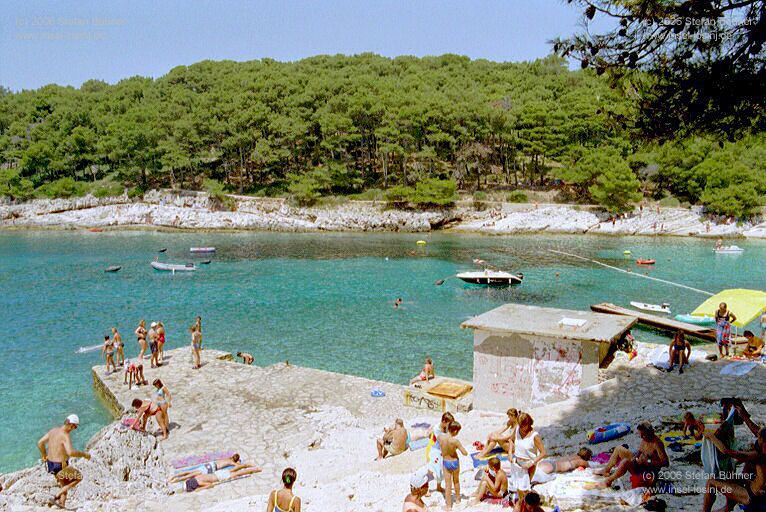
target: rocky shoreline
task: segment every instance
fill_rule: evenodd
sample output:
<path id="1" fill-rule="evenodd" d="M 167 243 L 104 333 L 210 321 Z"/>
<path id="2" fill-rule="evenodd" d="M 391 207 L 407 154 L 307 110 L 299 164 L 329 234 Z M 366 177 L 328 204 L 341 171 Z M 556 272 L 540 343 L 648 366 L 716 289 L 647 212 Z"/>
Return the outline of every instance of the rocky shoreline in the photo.
<path id="1" fill-rule="evenodd" d="M 0 204 L 0 229 L 103 229 L 140 228 L 194 230 L 249 230 L 295 232 L 318 231 L 345 232 L 428 232 L 438 230 L 492 234 L 543 233 L 625 235 L 651 235 L 766 238 L 766 220 L 762 219 L 753 223 L 716 223 L 706 220 L 700 208 L 670 208 L 636 211 L 626 218 L 612 220 L 608 215 L 593 208 L 568 205 L 551 205 L 495 203 L 492 208 L 479 211 L 469 204 L 459 204 L 451 209 L 432 211 L 417 211 L 389 209 L 382 202 L 350 201 L 338 205 L 304 208 L 291 206 L 285 200 L 242 196 L 228 196 L 234 207 L 234 211 L 222 210 L 217 200 L 204 193 L 161 191 L 149 191 L 138 201 L 125 196 L 104 198 L 89 196 L 71 199 L 37 200 L 19 204 Z"/>
<path id="2" fill-rule="evenodd" d="M 260 368 L 224 360 L 217 351 L 209 351 L 196 391 L 200 396 L 183 404 L 184 393 L 176 393 L 171 419 L 180 422 L 168 441 L 158 442 L 154 436 L 120 430 L 116 422 L 104 428 L 86 446 L 93 459 L 73 462 L 86 478 L 71 494 L 69 508 L 83 511 L 262 510 L 283 466 L 298 468 L 297 494 L 303 499 L 303 509 L 347 512 L 399 510 L 412 472 L 426 461 L 423 449 L 373 463 L 376 440 L 384 426 L 401 416 L 407 424 L 436 420 L 440 413 L 403 406 L 402 386 L 283 364 Z M 757 423 L 766 419 L 765 401 L 755 398 L 766 392 L 765 367 L 759 366 L 745 377 L 725 376 L 719 372 L 728 361 L 698 361 L 684 374 L 661 372 L 647 365 L 661 347 L 638 342 L 638 357 L 630 361 L 622 352 L 603 374 L 604 382 L 582 392 L 578 397 L 530 411 L 550 455 L 571 454 L 586 443 L 586 432 L 600 425 L 622 420 L 634 425 L 647 419 L 664 432 L 663 418 L 687 410 L 714 415 L 717 401 L 722 395 L 742 397 Z M 192 494 L 171 494 L 166 481 L 172 471 L 167 461 L 177 455 L 209 451 L 213 446 L 223 449 L 235 447 L 250 461 L 265 469 L 261 474 Z M 640 509 L 641 492 L 632 491 L 625 477 L 619 490 L 583 491 L 582 482 L 599 480 L 588 470 L 564 476 L 536 488 L 546 498 L 548 511 L 554 503 L 567 511 L 623 511 Z M 53 480 L 41 465 L 1 476 L 0 510 L 52 510 L 46 506 L 56 488 Z M 661 495 L 672 511 L 700 511 L 705 480 L 695 447 L 684 445 L 680 451 L 669 451 L 675 493 Z M 455 415 L 464 427 L 459 437 L 467 448 L 476 440 L 482 440 L 504 420 L 499 414 L 476 410 Z M 156 372 L 177 388 L 190 377 L 173 363 Z M 465 496 L 476 488 L 475 471 L 466 457 L 460 471 Z M 118 375 L 103 378 L 121 402 L 133 395 L 121 386 Z M 633 435 L 593 446 L 598 453 L 625 442 L 634 450 L 639 440 Z M 468 506 L 465 501 L 454 510 L 484 512 L 498 510 L 495 505 Z M 444 500 L 438 492 L 425 499 L 431 510 L 443 510 Z M 738 426 L 736 435 L 743 447 L 754 439 L 745 426 Z M 387 392 L 384 398 L 369 397 L 373 385 Z M 259 382 L 257 391 L 243 385 L 247 382 Z M 171 352 L 183 360 L 184 348 Z M 104 373 L 103 365 L 93 369 L 100 375 Z M 309 386 L 313 392 L 300 394 Z"/>

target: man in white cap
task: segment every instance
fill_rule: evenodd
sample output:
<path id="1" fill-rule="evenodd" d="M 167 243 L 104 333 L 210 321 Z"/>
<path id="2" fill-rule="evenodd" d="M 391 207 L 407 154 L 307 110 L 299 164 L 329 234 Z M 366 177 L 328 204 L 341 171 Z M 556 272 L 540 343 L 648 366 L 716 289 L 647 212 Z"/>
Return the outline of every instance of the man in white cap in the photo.
<path id="1" fill-rule="evenodd" d="M 422 512 L 426 510 L 426 506 L 422 499 L 428 492 L 429 481 L 433 479 L 433 475 L 428 467 L 422 467 L 414 472 L 410 481 L 410 492 L 405 498 L 402 510 L 405 512 Z"/>
<path id="2" fill-rule="evenodd" d="M 68 492 L 81 482 L 83 477 L 79 471 L 68 465 L 70 458 L 78 457 L 90 459 L 90 455 L 86 452 L 81 452 L 73 449 L 69 434 L 79 426 L 79 417 L 75 414 L 70 414 L 66 419 L 63 426 L 57 427 L 50 430 L 38 441 L 38 445 L 43 463 L 45 463 L 47 471 L 53 475 L 61 488 L 54 498 L 53 503 L 58 506 L 65 507 Z"/>

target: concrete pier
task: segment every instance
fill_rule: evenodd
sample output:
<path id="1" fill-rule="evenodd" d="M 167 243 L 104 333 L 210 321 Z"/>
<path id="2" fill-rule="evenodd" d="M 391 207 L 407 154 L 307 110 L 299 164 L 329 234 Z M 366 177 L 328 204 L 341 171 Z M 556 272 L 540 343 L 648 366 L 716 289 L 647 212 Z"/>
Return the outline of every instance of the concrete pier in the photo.
<path id="1" fill-rule="evenodd" d="M 149 369 L 149 359 L 144 359 L 144 373 L 150 385 L 134 387 L 132 391 L 123 382 L 124 372 L 105 375 L 105 366 L 93 367 L 93 376 L 96 389 L 114 410 L 133 412 L 130 404 L 134 398 L 151 399 L 154 389 L 150 382 L 159 377 L 172 393 L 172 407 L 168 410 L 171 427 L 169 439 L 161 442 L 167 464 L 186 456 L 225 451 L 237 451 L 245 461 L 263 468 L 263 472 L 204 491 L 173 496 L 173 505 L 188 510 L 198 510 L 224 499 L 233 499 L 267 493 L 278 486 L 281 474 L 291 453 L 312 446 L 316 441 L 317 425 L 313 414 L 334 407 L 341 407 L 357 418 L 379 422 L 381 429 L 398 417 L 407 419 L 422 416 L 423 411 L 403 406 L 404 386 L 281 363 L 270 367 L 249 366 L 232 361 L 229 353 L 208 349 L 202 351 L 202 369 L 195 370 L 191 368 L 190 349 L 168 350 L 165 355 L 166 365 L 157 369 Z M 166 505 L 141 502 L 144 510 L 167 510 Z M 387 395 L 379 398 L 369 396 L 373 388 L 382 389 Z M 152 419 L 146 428 L 151 432 L 158 432 L 157 424 Z M 349 446 L 352 455 L 356 448 Z"/>

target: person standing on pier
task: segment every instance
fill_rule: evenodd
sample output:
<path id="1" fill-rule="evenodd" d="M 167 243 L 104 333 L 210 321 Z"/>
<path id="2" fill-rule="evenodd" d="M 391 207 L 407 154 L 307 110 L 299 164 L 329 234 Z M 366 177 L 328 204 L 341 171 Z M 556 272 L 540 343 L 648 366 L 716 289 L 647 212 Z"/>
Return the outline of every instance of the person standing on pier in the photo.
<path id="1" fill-rule="evenodd" d="M 90 455 L 86 452 L 77 451 L 73 449 L 69 434 L 79 426 L 79 419 L 77 415 L 71 414 L 66 419 L 63 426 L 54 428 L 47 432 L 38 442 L 38 446 L 42 461 L 46 466 L 47 472 L 53 475 L 61 488 L 53 499 L 53 504 L 64 508 L 65 506 L 68 492 L 78 485 L 83 479 L 82 474 L 76 469 L 69 465 L 69 459 L 78 457 L 90 460 Z"/>
<path id="2" fill-rule="evenodd" d="M 160 408 L 161 426 L 163 433 L 163 440 L 168 438 L 169 424 L 168 410 L 172 405 L 172 395 L 168 389 L 159 378 L 153 381 L 153 385 L 155 388 L 154 395 L 156 404 Z M 164 424 L 165 428 L 162 428 L 162 424 Z"/>
<path id="3" fill-rule="evenodd" d="M 104 354 L 106 363 L 106 375 L 110 374 L 110 365 L 112 369 L 112 373 L 116 371 L 116 368 L 114 360 L 114 347 L 113 342 L 108 335 L 104 336 L 104 340 L 102 348 L 102 354 Z"/>
<path id="4" fill-rule="evenodd" d="M 158 363 L 158 335 L 157 328 L 158 324 L 156 322 L 152 322 L 150 326 L 150 330 L 148 332 L 148 338 L 151 355 L 150 364 L 151 368 L 155 368 L 159 366 Z"/>
<path id="5" fill-rule="evenodd" d="M 112 327 L 112 338 L 115 351 L 115 359 L 116 363 L 120 366 L 124 366 L 124 345 L 122 341 L 121 336 L 118 331 L 116 327 Z"/>
<path id="6" fill-rule="evenodd" d="M 729 311 L 726 303 L 722 302 L 715 314 L 716 332 L 716 339 L 720 357 L 724 357 L 724 351 L 727 358 L 729 355 L 729 348 L 731 336 L 731 324 L 736 321 L 737 317 Z"/>
<path id="7" fill-rule="evenodd" d="M 162 365 L 164 358 L 164 350 L 165 338 L 166 334 L 165 329 L 163 322 L 159 321 L 157 324 L 157 360 L 158 366 Z"/>
<path id="8" fill-rule="evenodd" d="M 145 320 L 142 319 L 139 324 L 135 331 L 137 337 L 137 341 L 139 345 L 139 352 L 138 359 L 142 363 L 147 346 L 146 340 L 147 332 L 145 328 Z"/>

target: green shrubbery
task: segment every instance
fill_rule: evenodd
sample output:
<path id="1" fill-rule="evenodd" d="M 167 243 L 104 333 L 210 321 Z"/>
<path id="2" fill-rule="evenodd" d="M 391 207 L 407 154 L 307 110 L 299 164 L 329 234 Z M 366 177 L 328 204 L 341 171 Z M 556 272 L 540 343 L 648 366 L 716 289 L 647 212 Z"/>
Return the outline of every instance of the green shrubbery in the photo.
<path id="1" fill-rule="evenodd" d="M 507 201 L 511 203 L 527 203 L 529 202 L 527 194 L 523 191 L 519 190 L 511 191 L 507 196 Z"/>
<path id="2" fill-rule="evenodd" d="M 453 206 L 457 198 L 457 188 L 456 184 L 453 180 L 433 179 L 425 179 L 414 187 L 399 185 L 392 187 L 386 191 L 385 196 L 386 201 L 392 206 L 397 207 L 404 207 L 410 205 L 420 208 L 437 208 Z"/>
<path id="3" fill-rule="evenodd" d="M 236 210 L 236 201 L 227 195 L 224 184 L 216 180 L 205 178 L 203 181 L 203 188 L 209 195 L 211 200 L 218 209 L 232 211 Z"/>
<path id="4" fill-rule="evenodd" d="M 486 192 L 480 191 L 476 191 L 473 195 L 473 205 L 476 210 L 481 211 L 486 209 L 488 196 L 487 196 Z"/>
<path id="5" fill-rule="evenodd" d="M 82 197 L 88 193 L 89 189 L 88 183 L 76 181 L 70 177 L 66 177 L 45 184 L 39 187 L 35 191 L 35 196 L 41 198 L 61 198 Z"/>
<path id="6" fill-rule="evenodd" d="M 32 181 L 21 177 L 18 171 L 8 169 L 0 170 L 0 196 L 5 196 L 17 200 L 25 200 L 31 198 L 34 193 L 34 187 Z"/>

